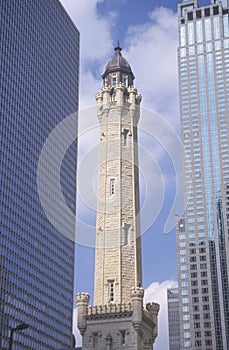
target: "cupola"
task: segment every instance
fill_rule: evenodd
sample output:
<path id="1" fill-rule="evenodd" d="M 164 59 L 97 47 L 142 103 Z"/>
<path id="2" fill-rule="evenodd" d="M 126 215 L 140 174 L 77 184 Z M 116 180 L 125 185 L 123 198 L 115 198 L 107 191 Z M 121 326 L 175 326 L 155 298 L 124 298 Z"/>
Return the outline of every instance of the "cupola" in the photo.
<path id="1" fill-rule="evenodd" d="M 126 87 L 133 86 L 134 77 L 135 78 L 130 66 L 126 59 L 123 57 L 121 52 L 122 50 L 118 41 L 117 45 L 114 49 L 115 53 L 113 57 L 109 62 L 106 67 L 104 74 L 102 76 L 104 82 L 104 86 L 115 86 L 121 83 L 125 85 Z"/>

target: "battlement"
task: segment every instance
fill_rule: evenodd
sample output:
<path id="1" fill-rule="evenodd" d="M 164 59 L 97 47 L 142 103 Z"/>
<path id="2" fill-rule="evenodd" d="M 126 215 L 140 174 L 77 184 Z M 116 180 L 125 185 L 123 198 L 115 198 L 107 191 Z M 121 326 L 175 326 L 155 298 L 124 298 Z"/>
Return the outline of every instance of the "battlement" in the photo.
<path id="1" fill-rule="evenodd" d="M 76 299 L 77 303 L 78 303 L 82 302 L 88 304 L 89 300 L 90 300 L 90 296 L 89 293 L 81 292 L 83 293 L 77 293 L 76 295 Z"/>
<path id="2" fill-rule="evenodd" d="M 147 303 L 146 305 L 146 309 L 150 314 L 157 315 L 159 311 L 160 307 L 160 305 L 156 303 Z"/>
<path id="3" fill-rule="evenodd" d="M 135 297 L 142 299 L 144 295 L 144 289 L 141 287 L 135 287 L 131 288 L 131 297 L 133 298 L 137 298 Z"/>
<path id="4" fill-rule="evenodd" d="M 113 317 L 117 316 L 120 317 L 120 315 L 128 317 L 132 315 L 132 304 L 130 303 L 123 303 L 121 304 L 112 304 L 96 306 L 89 306 L 87 309 L 87 318 L 94 318 L 92 317 L 101 318 Z"/>
<path id="5" fill-rule="evenodd" d="M 99 106 L 103 103 L 107 103 L 116 102 L 123 100 L 123 102 L 128 102 L 135 103 L 138 105 L 140 105 L 142 99 L 142 95 L 137 93 L 139 92 L 135 86 L 126 87 L 126 85 L 120 82 L 113 86 L 106 86 L 102 87 L 101 91 L 96 94 L 96 100 Z"/>

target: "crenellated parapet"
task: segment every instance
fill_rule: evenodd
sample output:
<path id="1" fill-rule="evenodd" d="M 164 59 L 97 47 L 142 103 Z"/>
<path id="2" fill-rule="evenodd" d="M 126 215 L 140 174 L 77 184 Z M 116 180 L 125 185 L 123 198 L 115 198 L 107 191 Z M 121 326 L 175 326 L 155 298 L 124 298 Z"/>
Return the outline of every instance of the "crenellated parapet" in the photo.
<path id="1" fill-rule="evenodd" d="M 96 96 L 96 101 L 99 106 L 102 102 L 103 100 L 103 93 L 101 92 L 96 93 L 96 94 L 95 98 Z"/>
<path id="2" fill-rule="evenodd" d="M 160 308 L 159 304 L 155 303 L 147 303 L 146 305 L 146 309 L 150 315 L 153 315 L 151 316 L 156 317 L 158 314 Z"/>
<path id="3" fill-rule="evenodd" d="M 90 299 L 89 294 L 85 293 L 77 293 L 76 298 L 78 309 L 78 327 L 82 336 L 88 334 L 86 338 L 89 343 L 92 343 L 97 333 L 99 338 L 98 337 L 100 343 L 108 344 L 112 345 L 112 339 L 120 340 L 124 335 L 121 324 L 125 325 L 124 329 L 128 323 L 132 325 L 128 332 L 125 331 L 125 337 L 135 339 L 133 344 L 144 344 L 144 349 L 151 350 L 154 342 L 158 334 L 157 319 L 159 309 L 159 305 L 155 303 L 147 303 L 144 309 L 143 304 L 144 290 L 140 287 L 131 288 L 130 296 L 131 294 L 131 302 L 127 303 L 112 303 L 104 305 L 87 306 Z M 106 323 L 109 323 L 110 334 L 106 334 Z M 93 332 L 94 326 L 99 332 Z M 137 349 L 143 348 L 139 345 L 138 345 Z"/>
<path id="4" fill-rule="evenodd" d="M 121 105 L 126 102 L 126 103 L 130 103 L 130 104 L 139 106 L 142 100 L 142 95 L 137 93 L 137 88 L 133 86 L 129 87 L 126 87 L 126 85 L 122 83 L 118 83 L 117 85 L 113 86 L 105 86 L 101 88 L 101 91 L 96 94 L 96 99 L 98 107 L 99 107 L 104 104 L 104 108 L 112 103 L 115 103 L 115 105 Z"/>
<path id="5" fill-rule="evenodd" d="M 88 303 L 90 299 L 90 297 L 89 293 L 81 292 L 83 293 L 78 293 L 76 294 L 76 298 L 77 304 L 80 303 Z"/>
<path id="6" fill-rule="evenodd" d="M 113 304 L 112 302 L 112 304 L 96 306 L 92 306 L 88 307 L 88 310 L 87 314 L 90 315 L 101 315 L 109 313 L 123 313 L 127 312 L 127 313 L 132 311 L 132 308 L 131 303 Z"/>
<path id="7" fill-rule="evenodd" d="M 87 312 L 86 319 L 89 320 L 95 320 L 110 319 L 130 317 L 132 316 L 132 307 L 131 303 L 124 303 L 120 304 L 112 304 L 96 306 L 92 306 L 88 307 Z"/>

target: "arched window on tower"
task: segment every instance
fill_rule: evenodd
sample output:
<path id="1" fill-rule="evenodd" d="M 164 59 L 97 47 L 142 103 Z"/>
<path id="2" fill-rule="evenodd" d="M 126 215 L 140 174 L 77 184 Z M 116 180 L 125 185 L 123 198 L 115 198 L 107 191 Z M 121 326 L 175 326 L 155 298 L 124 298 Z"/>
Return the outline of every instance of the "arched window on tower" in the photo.
<path id="1" fill-rule="evenodd" d="M 110 195 L 114 195 L 115 193 L 115 179 L 110 179 Z"/>
<path id="2" fill-rule="evenodd" d="M 109 293 L 108 298 L 109 302 L 112 303 L 114 302 L 115 298 L 115 282 L 114 280 L 110 280 L 108 284 L 109 288 L 108 293 Z"/>
<path id="3" fill-rule="evenodd" d="M 92 338 L 93 336 L 92 340 L 93 338 L 92 342 L 93 348 L 97 348 L 98 346 L 98 333 L 93 333 L 93 334 Z"/>
<path id="4" fill-rule="evenodd" d="M 122 82 L 127 88 L 128 84 L 128 76 L 126 74 L 122 74 Z"/>
<path id="5" fill-rule="evenodd" d="M 112 75 L 112 86 L 116 86 L 117 84 L 117 74 L 115 73 L 113 74 Z"/>
<path id="6" fill-rule="evenodd" d="M 125 129 L 124 128 L 122 132 L 123 140 L 123 145 L 126 146 L 127 144 L 127 136 L 129 132 L 129 130 Z"/>
<path id="7" fill-rule="evenodd" d="M 121 337 L 121 345 L 125 345 L 126 343 L 126 330 L 122 330 L 120 331 Z"/>

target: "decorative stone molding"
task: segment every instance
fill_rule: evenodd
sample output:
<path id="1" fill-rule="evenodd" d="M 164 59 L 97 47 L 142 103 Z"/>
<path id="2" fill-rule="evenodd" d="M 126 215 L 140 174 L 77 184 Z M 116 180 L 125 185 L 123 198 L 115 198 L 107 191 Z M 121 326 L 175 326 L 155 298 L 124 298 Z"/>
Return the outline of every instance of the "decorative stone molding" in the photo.
<path id="1" fill-rule="evenodd" d="M 92 306 L 88 307 L 87 312 L 87 316 L 86 318 L 91 320 L 94 319 L 106 319 L 111 318 L 130 317 L 132 314 L 132 307 L 131 303 L 125 303 L 121 304 L 112 304 L 97 306 Z"/>

